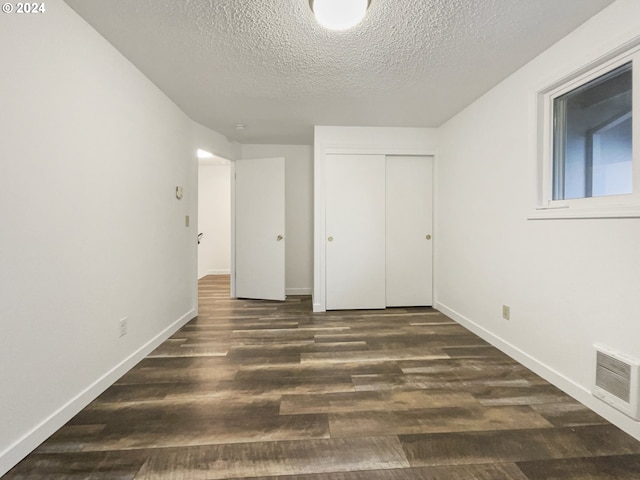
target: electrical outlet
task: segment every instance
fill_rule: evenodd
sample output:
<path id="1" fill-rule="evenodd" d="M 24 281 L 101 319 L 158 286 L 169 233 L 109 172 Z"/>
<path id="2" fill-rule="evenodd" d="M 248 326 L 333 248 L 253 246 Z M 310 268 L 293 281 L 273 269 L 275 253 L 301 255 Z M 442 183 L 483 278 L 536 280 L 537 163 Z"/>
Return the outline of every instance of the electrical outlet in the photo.
<path id="1" fill-rule="evenodd" d="M 510 320 L 510 306 L 506 305 L 503 305 L 502 310 L 502 315 L 505 320 Z"/>
<path id="2" fill-rule="evenodd" d="M 128 333 L 128 317 L 123 317 L 125 318 L 120 319 L 119 323 L 120 333 L 120 338 Z"/>

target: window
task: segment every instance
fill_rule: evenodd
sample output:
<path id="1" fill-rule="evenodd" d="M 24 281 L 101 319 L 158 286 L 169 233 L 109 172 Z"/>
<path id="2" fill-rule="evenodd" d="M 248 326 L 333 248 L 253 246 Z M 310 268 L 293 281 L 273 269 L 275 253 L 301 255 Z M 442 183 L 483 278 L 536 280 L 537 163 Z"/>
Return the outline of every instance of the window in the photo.
<path id="1" fill-rule="evenodd" d="M 538 95 L 539 133 L 537 214 L 532 217 L 597 217 L 640 216 L 640 119 L 639 100 L 633 97 L 640 97 L 640 55 L 637 48 L 585 69 L 569 78 L 555 84 Z M 632 121 L 636 111 L 636 122 Z"/>
<path id="2" fill-rule="evenodd" d="M 632 86 L 631 63 L 628 63 L 553 100 L 554 135 L 553 162 L 554 183 L 553 200 L 559 200 L 632 193 L 632 137 L 631 133 Z"/>

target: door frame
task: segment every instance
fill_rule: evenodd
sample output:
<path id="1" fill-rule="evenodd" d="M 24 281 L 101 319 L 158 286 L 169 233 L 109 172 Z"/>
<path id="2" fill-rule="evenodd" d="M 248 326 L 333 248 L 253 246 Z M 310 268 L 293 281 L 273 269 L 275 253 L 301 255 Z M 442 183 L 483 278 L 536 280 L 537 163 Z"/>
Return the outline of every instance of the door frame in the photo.
<path id="1" fill-rule="evenodd" d="M 387 156 L 395 155 L 418 156 L 433 156 L 434 179 L 432 184 L 434 200 L 433 209 L 434 235 L 434 253 L 437 243 L 437 175 L 438 165 L 435 141 L 431 141 L 425 129 L 394 129 L 398 131 L 419 130 L 417 137 L 413 142 L 400 134 L 391 140 L 389 135 L 378 135 L 378 132 L 387 133 L 389 129 L 379 127 L 347 128 L 349 135 L 334 135 L 342 138 L 337 141 L 326 140 L 317 138 L 331 135 L 318 135 L 320 128 L 316 127 L 316 139 L 314 147 L 314 257 L 313 312 L 326 312 L 326 251 L 325 247 L 326 237 L 326 193 L 325 162 L 327 154 L 355 154 L 372 155 L 381 154 Z M 436 286 L 434 281 L 433 295 L 434 305 L 437 301 Z M 437 263 L 434 259 L 434 278 L 437 267 Z M 380 139 L 381 144 L 376 145 L 376 139 Z"/>
<path id="2" fill-rule="evenodd" d="M 230 262 L 230 297 L 236 300 L 236 227 L 236 202 L 235 198 L 236 192 L 236 161 L 234 160 L 231 165 L 230 174 L 230 193 L 231 197 L 230 202 L 230 206 L 231 210 L 230 215 L 230 231 L 231 235 L 230 242 L 230 253 L 231 257 Z"/>
<path id="3" fill-rule="evenodd" d="M 200 180 L 202 172 L 201 167 L 229 167 L 228 178 L 230 190 L 229 193 L 230 197 L 229 210 L 230 219 L 229 226 L 229 242 L 232 242 L 232 221 L 233 223 L 232 210 L 233 194 L 231 189 L 233 188 L 232 176 L 235 163 L 231 159 L 221 156 L 213 154 L 213 158 L 198 158 L 197 163 L 197 182 L 198 188 L 197 192 L 198 204 L 198 212 L 196 215 L 197 233 L 202 232 L 200 222 L 200 214 L 202 210 L 209 207 L 201 203 L 200 198 Z M 233 266 L 232 261 L 233 258 L 232 253 L 233 244 L 230 243 L 229 256 L 229 269 L 225 272 L 218 272 L 221 274 L 231 274 Z M 199 281 L 200 246 L 197 250 L 198 264 L 198 271 L 196 277 Z M 208 273 L 205 275 L 214 275 L 219 273 Z"/>

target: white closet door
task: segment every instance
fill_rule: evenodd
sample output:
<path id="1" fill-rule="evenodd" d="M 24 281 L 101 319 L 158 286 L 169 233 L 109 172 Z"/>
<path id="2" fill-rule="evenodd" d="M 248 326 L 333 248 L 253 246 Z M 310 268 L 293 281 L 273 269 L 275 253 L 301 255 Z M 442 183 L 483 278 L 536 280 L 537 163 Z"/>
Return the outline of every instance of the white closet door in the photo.
<path id="1" fill-rule="evenodd" d="M 433 304 L 432 291 L 433 287 L 432 220 L 433 203 L 432 196 L 433 157 L 403 156 L 388 156 L 386 164 L 386 306 L 429 306 Z"/>
<path id="2" fill-rule="evenodd" d="M 385 308 L 385 155 L 327 155 L 325 166 L 326 192 L 326 306 L 328 310 Z"/>

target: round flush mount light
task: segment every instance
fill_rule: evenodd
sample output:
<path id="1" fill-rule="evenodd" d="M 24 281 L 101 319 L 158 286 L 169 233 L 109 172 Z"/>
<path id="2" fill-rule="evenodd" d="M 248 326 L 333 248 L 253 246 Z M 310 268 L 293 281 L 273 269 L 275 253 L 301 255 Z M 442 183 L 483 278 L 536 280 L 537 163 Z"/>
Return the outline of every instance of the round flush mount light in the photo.
<path id="1" fill-rule="evenodd" d="M 319 24 L 328 29 L 333 30 L 346 30 L 355 26 L 362 21 L 372 0 L 309 0 L 310 6 Z"/>

